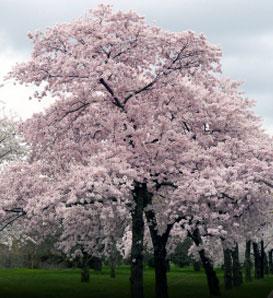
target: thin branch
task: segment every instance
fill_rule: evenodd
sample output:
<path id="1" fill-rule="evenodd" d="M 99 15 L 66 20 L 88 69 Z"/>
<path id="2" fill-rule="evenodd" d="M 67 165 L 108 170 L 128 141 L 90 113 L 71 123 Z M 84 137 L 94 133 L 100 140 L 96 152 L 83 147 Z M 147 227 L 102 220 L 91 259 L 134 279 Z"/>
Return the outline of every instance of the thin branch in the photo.
<path id="1" fill-rule="evenodd" d="M 156 190 L 158 190 L 163 186 L 169 186 L 175 188 L 173 189 L 177 189 L 179 187 L 173 183 L 174 182 L 168 181 L 164 181 L 160 183 L 159 183 L 156 181 L 155 180 L 156 186 Z"/>
<path id="2" fill-rule="evenodd" d="M 18 219 L 21 218 L 21 217 L 26 215 L 26 213 L 27 212 L 23 211 L 21 213 L 9 221 L 0 228 L 0 232 L 2 232 L 6 227 L 10 225 Z"/>
<path id="3" fill-rule="evenodd" d="M 4 153 L 1 155 L 0 154 L 0 159 L 4 158 L 6 156 L 11 153 L 12 153 L 12 149 L 10 149 Z"/>
<path id="4" fill-rule="evenodd" d="M 143 87 L 137 90 L 132 93 L 130 93 L 127 97 L 126 95 L 124 102 L 124 106 L 127 103 L 130 98 L 142 92 L 147 90 L 155 84 L 158 79 L 158 76 L 156 76 L 156 78 Z"/>
<path id="5" fill-rule="evenodd" d="M 269 182 L 265 180 L 260 179 L 260 180 L 257 181 L 258 183 L 261 182 L 265 184 L 267 186 L 271 188 L 273 188 L 273 183 Z"/>

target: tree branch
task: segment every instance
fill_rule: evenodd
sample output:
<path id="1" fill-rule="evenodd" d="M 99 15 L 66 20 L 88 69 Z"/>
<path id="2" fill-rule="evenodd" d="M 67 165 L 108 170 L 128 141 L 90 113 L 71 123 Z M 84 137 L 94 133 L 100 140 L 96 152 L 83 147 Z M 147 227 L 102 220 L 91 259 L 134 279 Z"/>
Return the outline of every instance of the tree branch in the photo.
<path id="1" fill-rule="evenodd" d="M 124 112 L 125 112 L 124 106 L 119 99 L 119 98 L 116 97 L 113 90 L 103 78 L 100 78 L 99 81 L 100 84 L 104 86 L 104 87 L 110 94 L 113 98 L 114 100 L 114 104 L 118 107 Z"/>

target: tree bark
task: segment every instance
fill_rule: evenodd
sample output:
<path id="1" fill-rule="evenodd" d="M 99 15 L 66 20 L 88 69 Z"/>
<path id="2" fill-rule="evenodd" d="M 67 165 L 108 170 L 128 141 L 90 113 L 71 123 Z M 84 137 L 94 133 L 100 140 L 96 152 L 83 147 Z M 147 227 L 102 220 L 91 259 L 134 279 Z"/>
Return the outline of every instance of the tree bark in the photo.
<path id="1" fill-rule="evenodd" d="M 262 240 L 261 240 L 260 245 L 261 249 L 260 258 L 261 258 L 260 262 L 261 270 L 260 269 L 261 273 L 261 278 L 264 278 L 265 269 L 264 265 L 265 263 L 265 259 L 264 261 L 265 257 L 264 245 L 264 241 Z"/>
<path id="2" fill-rule="evenodd" d="M 268 275 L 269 273 L 269 267 L 268 258 L 266 252 L 264 254 L 264 271 L 265 275 Z"/>
<path id="3" fill-rule="evenodd" d="M 252 280 L 252 269 L 251 252 L 251 242 L 249 239 L 247 242 L 246 240 L 245 257 L 245 281 L 247 282 L 251 282 Z"/>
<path id="4" fill-rule="evenodd" d="M 131 298 L 144 298 L 143 279 L 143 249 L 144 227 L 144 221 L 143 214 L 145 194 L 146 189 L 145 184 L 136 183 L 134 190 L 133 189 L 134 207 L 131 212 L 132 220 L 132 237 L 131 260 L 131 274 L 130 278 L 131 288 Z"/>
<path id="5" fill-rule="evenodd" d="M 114 240 L 112 236 L 112 247 L 110 255 L 110 276 L 111 278 L 115 278 L 116 276 L 116 270 L 117 260 L 117 256 L 118 252 L 117 251 L 115 239 Z"/>
<path id="6" fill-rule="evenodd" d="M 254 260 L 255 268 L 255 277 L 256 279 L 260 279 L 261 277 L 261 259 L 259 249 L 258 243 L 254 242 L 253 243 Z"/>
<path id="7" fill-rule="evenodd" d="M 220 292 L 219 281 L 213 267 L 212 263 L 208 257 L 206 256 L 204 248 L 199 251 L 199 255 L 206 274 L 208 284 L 209 292 L 211 296 L 218 297 L 221 295 Z M 202 239 L 198 228 L 196 228 L 193 232 L 193 233 L 188 232 L 189 235 L 197 246 L 198 246 L 202 245 Z"/>
<path id="8" fill-rule="evenodd" d="M 233 250 L 232 251 L 233 270 L 233 283 L 234 287 L 238 287 L 242 285 L 243 280 L 242 279 L 242 275 L 241 268 L 239 260 L 239 248 L 237 242 Z"/>
<path id="9" fill-rule="evenodd" d="M 270 274 L 273 274 L 273 262 L 272 258 L 273 254 L 273 250 L 270 250 L 268 253 L 268 258 L 269 266 L 269 270 Z"/>
<path id="10" fill-rule="evenodd" d="M 166 246 L 164 242 L 162 241 L 158 241 L 156 245 L 154 246 L 154 250 L 155 270 L 155 289 L 156 297 L 159 298 L 168 298 L 168 294 L 167 275 L 167 269 L 166 250 Z"/>
<path id="11" fill-rule="evenodd" d="M 150 234 L 152 239 L 154 254 L 155 276 L 155 290 L 156 298 L 168 298 L 168 284 L 167 279 L 168 265 L 168 261 L 166 258 L 167 254 L 166 247 L 169 235 L 173 224 L 168 224 L 165 232 L 161 235 L 158 234 L 156 218 L 153 210 L 150 207 L 145 213 L 149 228 Z M 148 205 L 151 204 L 151 195 L 147 195 L 147 201 Z"/>
<path id="12" fill-rule="evenodd" d="M 219 281 L 217 277 L 216 273 L 210 260 L 206 257 L 204 248 L 203 250 L 199 251 L 199 253 L 203 266 L 204 267 L 207 278 L 208 285 L 209 289 L 209 292 L 211 296 L 219 297 L 220 295 Z"/>
<path id="13" fill-rule="evenodd" d="M 111 263 L 111 264 L 110 268 L 111 266 L 110 271 L 110 276 L 111 278 L 115 278 L 116 276 L 115 264 Z"/>
<path id="14" fill-rule="evenodd" d="M 231 289 L 233 286 L 233 276 L 232 255 L 231 250 L 226 248 L 223 252 L 224 252 L 224 281 L 225 289 Z"/>
<path id="15" fill-rule="evenodd" d="M 84 265 L 81 269 L 81 282 L 85 283 L 89 283 L 90 279 L 89 267 L 86 265 Z"/>
<path id="16" fill-rule="evenodd" d="M 110 258 L 110 276 L 111 278 L 115 278 L 116 276 L 116 260 L 112 255 Z"/>
<path id="17" fill-rule="evenodd" d="M 80 262 L 81 274 L 81 282 L 85 283 L 89 283 L 90 279 L 89 266 L 88 262 L 89 260 L 89 256 L 85 253 L 83 253 L 83 257 L 82 255 Z"/>

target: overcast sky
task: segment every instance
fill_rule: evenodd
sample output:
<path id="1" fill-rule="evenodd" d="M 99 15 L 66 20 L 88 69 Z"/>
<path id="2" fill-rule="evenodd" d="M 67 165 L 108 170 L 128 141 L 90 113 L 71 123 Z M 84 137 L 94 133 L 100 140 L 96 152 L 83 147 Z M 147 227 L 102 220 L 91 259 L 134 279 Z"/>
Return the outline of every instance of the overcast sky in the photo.
<path id="1" fill-rule="evenodd" d="M 246 82 L 243 88 L 249 97 L 256 100 L 257 104 L 255 110 L 264 119 L 264 127 L 273 135 L 273 4 L 273 0 L 156 0 L 119 0 L 113 1 L 77 0 L 0 0 L 0 78 L 17 62 L 27 59 L 31 52 L 31 44 L 26 36 L 27 32 L 45 28 L 54 24 L 74 19 L 82 15 L 89 9 L 101 3 L 112 4 L 114 9 L 133 10 L 146 17 L 149 22 L 154 22 L 158 25 L 169 30 L 176 31 L 191 30 L 204 33 L 210 41 L 220 46 L 223 51 L 223 71 L 226 76 Z M 32 91 L 22 86 L 14 86 L 10 82 L 0 89 L 0 99 L 6 102 L 8 107 L 24 119 L 32 115 L 32 113 L 40 110 L 51 102 L 28 101 L 28 98 Z"/>

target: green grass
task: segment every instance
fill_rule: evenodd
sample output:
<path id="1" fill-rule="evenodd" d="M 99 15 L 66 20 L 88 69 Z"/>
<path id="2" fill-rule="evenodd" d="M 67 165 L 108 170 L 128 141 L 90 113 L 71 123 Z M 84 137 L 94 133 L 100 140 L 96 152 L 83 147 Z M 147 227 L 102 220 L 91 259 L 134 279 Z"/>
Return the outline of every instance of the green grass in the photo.
<path id="1" fill-rule="evenodd" d="M 9 298 L 17 297 L 40 298 L 81 298 L 85 297 L 102 298 L 108 297 L 115 298 L 123 298 L 130 297 L 129 292 L 129 268 L 123 267 L 117 269 L 117 275 L 116 279 L 111 279 L 107 267 L 100 273 L 91 272 L 90 284 L 82 284 L 80 281 L 80 275 L 78 270 L 51 270 L 9 269 L 0 269 L 0 297 Z M 209 297 L 206 282 L 205 276 L 203 272 L 197 273 L 193 272 L 191 268 L 183 269 L 173 268 L 168 276 L 169 282 L 170 298 L 204 298 Z M 222 297 L 239 298 L 266 298 L 273 288 L 273 276 L 269 276 L 263 280 L 245 284 L 241 288 L 230 291 L 222 291 Z M 153 272 L 150 268 L 145 271 L 145 296 L 148 298 L 154 297 L 153 292 L 153 287 L 154 283 Z M 221 271 L 218 274 L 221 280 L 221 285 L 223 277 Z"/>

